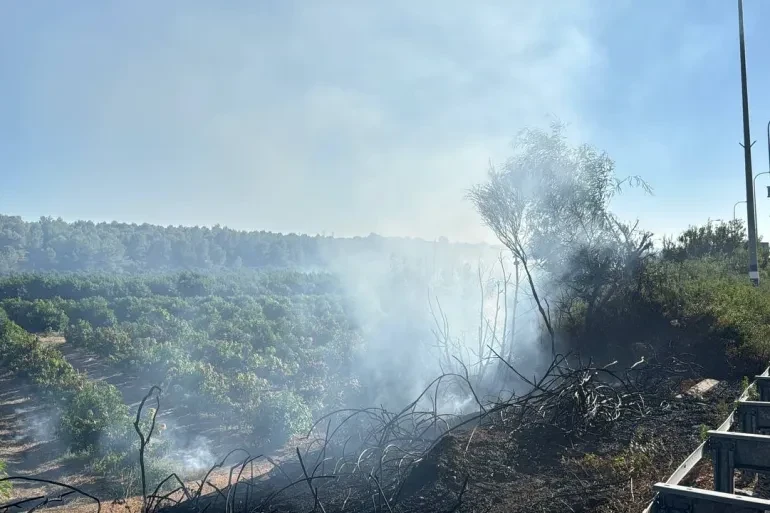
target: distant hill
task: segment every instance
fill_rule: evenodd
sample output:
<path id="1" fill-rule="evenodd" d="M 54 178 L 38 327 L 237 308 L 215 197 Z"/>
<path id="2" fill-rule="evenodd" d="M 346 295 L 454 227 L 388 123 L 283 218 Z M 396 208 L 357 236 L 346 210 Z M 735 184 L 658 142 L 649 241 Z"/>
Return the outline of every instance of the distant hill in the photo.
<path id="1" fill-rule="evenodd" d="M 99 271 L 122 272 L 161 271 L 188 269 L 205 270 L 249 268 L 323 270 L 342 259 L 355 257 L 404 258 L 455 264 L 475 261 L 499 250 L 485 244 L 452 243 L 443 238 L 437 241 L 407 238 L 383 237 L 373 234 L 366 237 L 341 238 L 275 233 L 263 231 L 240 231 L 218 226 L 208 227 L 161 226 L 148 224 L 96 223 L 89 221 L 66 222 L 59 218 L 43 217 L 39 221 L 29 222 L 17 216 L 0 215 L 0 273 L 39 271 Z"/>

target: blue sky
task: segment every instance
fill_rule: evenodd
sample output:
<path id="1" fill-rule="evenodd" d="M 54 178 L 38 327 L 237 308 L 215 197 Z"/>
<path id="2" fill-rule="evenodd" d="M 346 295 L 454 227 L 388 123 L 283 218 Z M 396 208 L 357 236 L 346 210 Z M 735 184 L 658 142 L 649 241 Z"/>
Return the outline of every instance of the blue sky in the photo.
<path id="1" fill-rule="evenodd" d="M 570 137 L 608 151 L 616 161 L 619 175 L 640 174 L 654 187 L 654 197 L 630 191 L 615 201 L 616 212 L 659 234 L 678 232 L 689 224 L 732 217 L 734 203 L 745 197 L 736 1 L 717 0 L 418 1 L 305 0 L 204 2 L 200 0 L 32 2 L 5 0 L 0 9 L 0 212 L 35 219 L 40 215 L 167 224 L 222 224 L 236 228 L 346 235 L 377 233 L 473 241 L 490 239 L 463 194 L 472 185 L 484 179 L 488 161 L 503 161 L 515 132 L 526 126 L 546 126 L 553 115 L 570 124 Z M 770 30 L 770 1 L 745 0 L 754 172 L 768 171 L 766 127 L 770 117 Z M 759 232 L 770 239 L 770 199 L 764 198 L 770 176 L 759 177 Z"/>

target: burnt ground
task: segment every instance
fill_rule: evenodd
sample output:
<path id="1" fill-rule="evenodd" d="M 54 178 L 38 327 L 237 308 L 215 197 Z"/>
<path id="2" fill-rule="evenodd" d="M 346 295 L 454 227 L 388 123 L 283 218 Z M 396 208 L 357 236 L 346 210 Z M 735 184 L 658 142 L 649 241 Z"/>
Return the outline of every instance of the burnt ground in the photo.
<path id="1" fill-rule="evenodd" d="M 620 418 L 579 432 L 565 432 L 553 422 L 535 419 L 513 424 L 507 411 L 485 417 L 486 423 L 473 427 L 474 423 L 453 431 L 433 443 L 415 443 L 412 435 L 420 430 L 391 428 L 393 414 L 372 413 L 381 424 L 369 434 L 378 440 L 384 426 L 391 430 L 384 441 L 369 442 L 367 447 L 386 447 L 381 457 L 369 452 L 367 465 L 349 447 L 341 459 L 325 461 L 304 444 L 302 460 L 287 447 L 289 453 L 279 456 L 279 468 L 262 458 L 254 461 L 254 478 L 250 478 L 251 466 L 245 467 L 244 480 L 230 488 L 229 464 L 213 473 L 203 486 L 204 497 L 164 509 L 169 513 L 237 511 L 305 512 L 309 511 L 440 512 L 639 512 L 652 499 L 651 484 L 665 479 L 702 440 L 704 431 L 721 423 L 741 391 L 738 383 L 723 383 L 704 399 L 676 399 L 675 395 L 695 383 L 672 380 L 650 386 L 654 393 L 645 393 L 643 413 L 628 407 Z M 45 466 L 53 457 L 45 454 L 43 445 L 32 445 L 28 409 L 30 393 L 6 376 L 0 406 L 0 457 L 8 462 L 10 473 L 57 478 L 85 487 L 100 497 L 99 484 L 67 465 Z M 596 384 L 588 388 L 579 371 L 550 388 L 550 405 L 570 406 L 570 394 L 580 391 L 594 393 L 595 403 L 621 397 Z M 690 484 L 708 488 L 709 472 L 707 460 L 692 473 Z M 129 497 L 108 511 L 141 511 L 141 498 Z M 80 500 L 62 505 L 60 511 L 93 511 L 87 501 Z M 378 481 L 389 473 L 377 468 L 377 460 L 391 464 L 389 482 Z M 422 414 L 405 415 L 400 422 L 418 424 Z M 13 491 L 37 492 L 21 485 Z M 194 492 L 199 484 L 187 482 L 188 489 Z M 89 368 L 89 375 L 97 380 L 100 374 Z M 314 476 L 309 487 L 306 475 Z M 170 497 L 181 499 L 179 492 Z"/>
<path id="2" fill-rule="evenodd" d="M 652 498 L 651 485 L 665 479 L 702 440 L 704 428 L 717 426 L 729 413 L 731 403 L 740 394 L 739 384 L 723 383 L 704 399 L 674 399 L 674 392 L 659 396 L 644 415 L 628 415 L 600 430 L 579 435 L 565 433 L 555 427 L 539 424 L 514 432 L 504 426 L 490 425 L 450 433 L 439 440 L 406 475 L 396 499 L 387 492 L 379 494 L 377 481 L 368 480 L 369 493 L 358 494 L 334 480 L 314 480 L 317 492 L 311 491 L 298 464 L 274 471 L 251 486 L 241 485 L 232 504 L 236 510 L 284 512 L 335 511 L 466 512 L 636 512 L 643 510 Z M 225 491 L 202 499 L 197 505 L 193 501 L 165 510 L 169 513 L 225 511 Z M 306 464 L 308 474 L 313 475 L 312 464 Z M 279 490 L 283 491 L 266 501 L 269 496 Z M 701 482 L 706 473 L 700 469 Z M 296 485 L 285 488 L 293 480 Z"/>

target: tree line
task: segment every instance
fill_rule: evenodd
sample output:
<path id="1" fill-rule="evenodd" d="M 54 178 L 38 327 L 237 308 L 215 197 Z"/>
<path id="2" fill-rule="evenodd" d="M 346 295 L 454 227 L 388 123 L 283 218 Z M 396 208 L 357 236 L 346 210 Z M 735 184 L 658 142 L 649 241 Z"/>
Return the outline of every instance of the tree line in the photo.
<path id="1" fill-rule="evenodd" d="M 423 252 L 428 255 L 435 247 L 434 243 L 417 239 L 381 237 L 373 234 L 366 237 L 341 238 L 275 233 L 263 231 L 240 231 L 219 226 L 205 227 L 162 226 L 147 224 L 112 223 L 85 221 L 67 222 L 49 217 L 30 222 L 16 216 L 0 215 L 0 273 L 32 271 L 78 271 L 141 272 L 185 269 L 212 270 L 249 268 L 268 269 L 282 268 L 301 269 L 326 268 L 331 260 L 346 254 L 402 252 L 406 248 Z M 453 251 L 474 253 L 478 245 L 452 243 Z M 451 245 L 443 237 L 439 242 L 439 247 L 446 248 Z"/>

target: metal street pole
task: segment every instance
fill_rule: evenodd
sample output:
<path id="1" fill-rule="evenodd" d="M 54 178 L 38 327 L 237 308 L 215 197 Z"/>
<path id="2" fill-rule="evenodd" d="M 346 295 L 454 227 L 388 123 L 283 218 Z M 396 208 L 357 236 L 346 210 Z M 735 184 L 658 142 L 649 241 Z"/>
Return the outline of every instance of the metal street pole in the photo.
<path id="1" fill-rule="evenodd" d="M 758 216 L 756 210 L 756 203 L 757 205 L 756 196 L 756 179 L 760 176 L 768 174 L 770 174 L 770 170 L 766 172 L 758 173 L 758 174 L 754 176 L 753 183 L 754 202 L 754 206 L 755 222 L 759 221 L 758 220 Z"/>
<path id="2" fill-rule="evenodd" d="M 749 265 L 749 278 L 755 286 L 759 286 L 757 235 L 755 214 L 753 176 L 751 158 L 751 146 L 749 122 L 749 111 L 746 64 L 746 58 L 743 13 L 743 0 L 738 0 L 739 22 L 739 39 L 741 74 L 743 123 L 744 139 L 743 145 L 744 151 L 748 225 Z"/>
<path id="3" fill-rule="evenodd" d="M 768 156 L 768 171 L 760 173 L 754 176 L 754 202 L 755 218 L 758 222 L 758 216 L 756 212 L 756 180 L 760 175 L 770 174 L 770 120 L 767 125 L 767 134 Z M 770 197 L 770 187 L 768 190 L 768 197 Z"/>
<path id="4" fill-rule="evenodd" d="M 736 202 L 734 206 L 734 214 L 733 219 L 734 221 L 737 219 L 736 214 L 736 208 L 739 204 L 746 203 L 745 199 L 740 201 Z"/>

